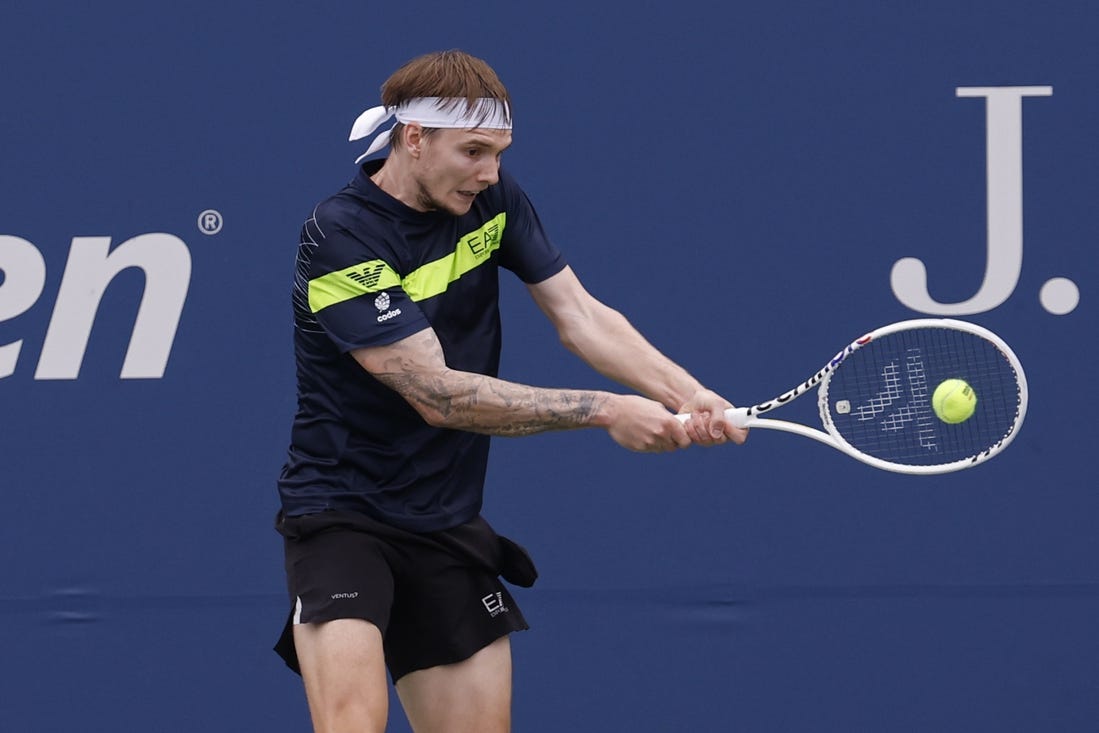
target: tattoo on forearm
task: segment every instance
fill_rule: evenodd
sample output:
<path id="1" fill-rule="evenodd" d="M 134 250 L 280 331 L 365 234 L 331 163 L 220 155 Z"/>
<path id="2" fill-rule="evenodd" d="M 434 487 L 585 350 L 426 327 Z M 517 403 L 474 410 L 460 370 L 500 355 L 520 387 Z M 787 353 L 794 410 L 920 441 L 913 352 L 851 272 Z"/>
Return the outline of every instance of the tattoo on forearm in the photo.
<path id="1" fill-rule="evenodd" d="M 484 375 L 450 370 L 426 370 L 405 354 L 395 354 L 384 361 L 382 369 L 373 372 L 377 379 L 400 394 L 423 413 L 437 416 L 439 422 L 446 427 L 502 436 L 519 436 L 554 430 L 570 429 L 588 425 L 606 398 L 601 393 L 581 390 L 547 389 L 508 382 Z M 441 348 L 433 335 L 420 346 L 429 346 L 428 356 L 442 362 Z"/>

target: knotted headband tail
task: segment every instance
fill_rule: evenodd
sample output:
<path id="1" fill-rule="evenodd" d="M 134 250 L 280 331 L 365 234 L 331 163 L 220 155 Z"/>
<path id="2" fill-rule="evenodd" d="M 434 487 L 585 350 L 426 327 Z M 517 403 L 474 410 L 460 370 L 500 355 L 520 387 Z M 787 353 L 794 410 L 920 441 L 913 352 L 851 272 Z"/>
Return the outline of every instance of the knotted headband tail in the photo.
<path id="1" fill-rule="evenodd" d="M 391 117 L 402 123 L 416 122 L 427 128 L 462 129 L 486 128 L 512 130 L 511 110 L 505 101 L 493 98 L 481 98 L 470 107 L 463 98 L 422 97 L 410 99 L 395 107 L 376 106 L 365 111 L 355 120 L 349 136 L 349 141 L 359 140 L 372 134 Z M 392 127 L 376 136 L 367 151 L 356 159 L 356 165 L 390 143 Z"/>

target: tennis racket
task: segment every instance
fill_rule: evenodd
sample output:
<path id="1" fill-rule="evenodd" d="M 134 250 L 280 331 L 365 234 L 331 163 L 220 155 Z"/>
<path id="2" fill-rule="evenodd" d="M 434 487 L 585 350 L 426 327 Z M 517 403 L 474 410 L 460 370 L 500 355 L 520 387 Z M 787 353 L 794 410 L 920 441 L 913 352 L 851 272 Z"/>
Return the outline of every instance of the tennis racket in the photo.
<path id="1" fill-rule="evenodd" d="M 729 408 L 725 416 L 737 427 L 782 430 L 820 441 L 878 469 L 909 474 L 938 474 L 970 468 L 1002 452 L 1017 435 L 1026 412 L 1028 393 L 1024 371 L 1016 355 L 1004 341 L 989 330 L 967 322 L 949 319 L 915 319 L 884 326 L 850 343 L 804 383 L 767 402 L 745 408 Z M 952 425 L 937 417 L 930 402 L 935 389 L 944 379 L 964 379 L 978 396 L 973 416 Z M 758 417 L 793 400 L 817 386 L 818 408 L 824 431 L 798 423 Z M 690 415 L 677 415 L 684 422 Z"/>

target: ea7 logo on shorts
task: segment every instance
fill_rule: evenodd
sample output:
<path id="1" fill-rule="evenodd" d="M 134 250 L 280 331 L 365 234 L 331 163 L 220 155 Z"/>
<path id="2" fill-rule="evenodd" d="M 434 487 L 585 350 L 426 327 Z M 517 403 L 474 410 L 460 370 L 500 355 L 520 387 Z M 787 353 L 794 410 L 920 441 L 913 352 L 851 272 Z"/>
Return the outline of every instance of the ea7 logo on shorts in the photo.
<path id="1" fill-rule="evenodd" d="M 350 599 L 358 598 L 356 597 L 360 594 L 358 592 L 348 592 L 343 593 L 338 593 L 331 595 L 331 600 Z"/>
<path id="2" fill-rule="evenodd" d="M 482 603 L 492 618 L 502 613 L 506 613 L 510 610 L 504 604 L 501 591 L 487 595 L 481 599 Z"/>

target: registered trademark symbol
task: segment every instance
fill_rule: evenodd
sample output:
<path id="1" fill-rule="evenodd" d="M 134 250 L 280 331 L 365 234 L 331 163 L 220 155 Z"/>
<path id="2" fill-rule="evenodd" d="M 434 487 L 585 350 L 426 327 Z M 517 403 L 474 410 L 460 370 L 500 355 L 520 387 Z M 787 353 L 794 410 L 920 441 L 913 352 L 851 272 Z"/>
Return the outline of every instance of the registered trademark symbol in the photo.
<path id="1" fill-rule="evenodd" d="M 201 232 L 206 235 L 213 235 L 217 234 L 221 231 L 223 224 L 223 217 L 219 211 L 212 209 L 208 209 L 201 212 L 198 217 L 197 222 L 198 227 Z"/>

